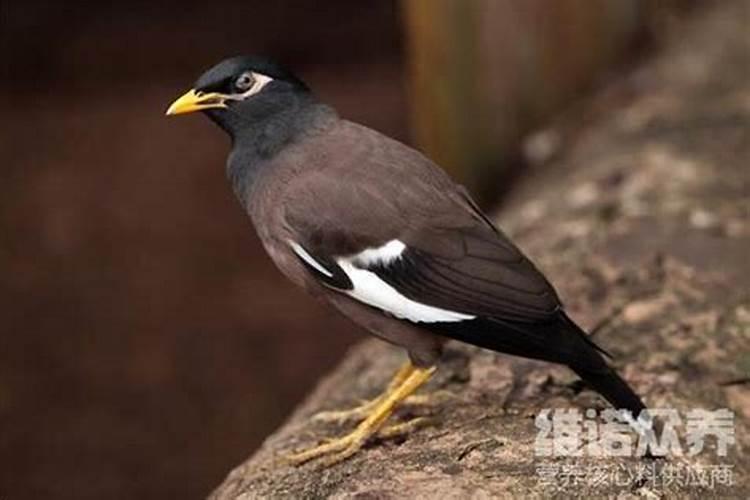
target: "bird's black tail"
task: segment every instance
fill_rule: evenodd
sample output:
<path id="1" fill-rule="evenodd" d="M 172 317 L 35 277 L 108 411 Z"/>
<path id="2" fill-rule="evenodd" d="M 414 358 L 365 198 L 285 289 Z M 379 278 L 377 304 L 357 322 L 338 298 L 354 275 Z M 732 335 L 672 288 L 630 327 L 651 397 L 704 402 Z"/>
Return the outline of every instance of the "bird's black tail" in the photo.
<path id="1" fill-rule="evenodd" d="M 633 418 L 637 419 L 641 413 L 646 407 L 640 398 L 622 378 L 612 369 L 606 366 L 595 371 L 589 369 L 569 366 L 583 381 L 600 394 L 616 409 L 623 409 L 629 411 Z"/>
<path id="2" fill-rule="evenodd" d="M 584 331 L 568 318 L 562 310 L 549 321 L 532 324 L 502 320 L 495 318 L 477 318 L 470 321 L 447 323 L 431 323 L 429 327 L 431 331 L 468 343 L 500 352 L 567 365 L 593 389 L 598 392 L 617 409 L 629 411 L 633 419 L 637 419 L 646 406 L 625 381 L 608 365 L 603 356 L 609 355 L 594 343 Z"/>
<path id="3" fill-rule="evenodd" d="M 637 420 L 641 412 L 647 408 L 640 398 L 632 389 L 605 361 L 602 354 L 611 357 L 608 353 L 594 343 L 588 335 L 563 312 L 561 318 L 564 330 L 579 337 L 588 348 L 581 349 L 586 353 L 567 364 L 583 381 L 600 394 L 616 409 L 629 411 L 633 418 Z"/>
<path id="4" fill-rule="evenodd" d="M 602 354 L 611 357 L 608 353 L 594 343 L 592 339 L 576 324 L 566 314 L 562 313 L 561 318 L 565 330 L 572 334 L 576 335 L 588 345 L 589 349 L 582 349 L 586 354 L 567 364 L 579 377 L 593 389 L 599 393 L 615 408 L 626 410 L 636 419 L 646 407 L 640 398 L 632 389 L 604 360 Z M 579 364 L 578 360 L 586 360 Z"/>

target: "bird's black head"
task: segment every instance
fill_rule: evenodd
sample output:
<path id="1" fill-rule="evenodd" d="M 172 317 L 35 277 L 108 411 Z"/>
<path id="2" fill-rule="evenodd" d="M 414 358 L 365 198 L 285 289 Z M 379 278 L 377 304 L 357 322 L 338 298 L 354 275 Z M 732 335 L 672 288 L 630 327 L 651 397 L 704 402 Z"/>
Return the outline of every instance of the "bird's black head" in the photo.
<path id="1" fill-rule="evenodd" d="M 192 89 L 172 103 L 166 114 L 173 115 L 202 111 L 234 137 L 243 130 L 257 125 L 279 115 L 292 114 L 312 101 L 310 90 L 305 83 L 290 72 L 277 64 L 261 57 L 249 56 L 240 56 L 224 60 L 201 75 Z"/>

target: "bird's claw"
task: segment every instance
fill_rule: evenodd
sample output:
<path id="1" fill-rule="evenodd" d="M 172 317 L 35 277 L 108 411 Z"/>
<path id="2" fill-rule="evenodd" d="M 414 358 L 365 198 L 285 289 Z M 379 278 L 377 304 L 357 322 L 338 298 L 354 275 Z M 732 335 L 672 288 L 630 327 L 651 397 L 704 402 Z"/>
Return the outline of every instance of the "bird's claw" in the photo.
<path id="1" fill-rule="evenodd" d="M 315 422 L 330 422 L 340 424 L 350 421 L 362 420 L 368 416 L 377 405 L 381 402 L 382 398 L 377 398 L 372 400 L 363 400 L 360 405 L 346 410 L 336 410 L 324 411 L 314 414 L 311 420 Z M 447 391 L 437 391 L 426 394 L 417 394 L 411 395 L 403 401 L 402 405 L 415 406 L 435 406 L 447 400 L 455 397 L 455 395 Z"/>
<path id="2" fill-rule="evenodd" d="M 339 424 L 353 420 L 363 420 L 378 404 L 380 402 L 380 398 L 363 402 L 359 406 L 345 410 L 322 411 L 313 415 L 312 420 L 316 422 L 333 422 Z"/>
<path id="3" fill-rule="evenodd" d="M 285 461 L 291 465 L 298 466 L 315 459 L 324 457 L 318 465 L 325 468 L 340 462 L 355 454 L 373 436 L 383 439 L 389 439 L 409 433 L 423 426 L 432 424 L 432 420 L 426 417 L 417 417 L 407 421 L 376 429 L 366 426 L 360 427 L 342 437 L 324 439 L 321 444 L 300 452 L 294 453 L 286 457 Z"/>

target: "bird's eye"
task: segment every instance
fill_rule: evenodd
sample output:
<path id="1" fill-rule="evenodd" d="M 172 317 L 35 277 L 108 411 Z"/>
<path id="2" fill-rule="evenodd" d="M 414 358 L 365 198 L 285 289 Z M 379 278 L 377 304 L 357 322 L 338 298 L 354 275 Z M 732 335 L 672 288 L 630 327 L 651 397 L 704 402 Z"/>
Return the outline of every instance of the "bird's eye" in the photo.
<path id="1" fill-rule="evenodd" d="M 238 77 L 235 81 L 234 85 L 235 85 L 236 89 L 243 92 L 248 90 L 252 87 L 255 82 L 255 78 L 252 72 L 245 72 Z"/>

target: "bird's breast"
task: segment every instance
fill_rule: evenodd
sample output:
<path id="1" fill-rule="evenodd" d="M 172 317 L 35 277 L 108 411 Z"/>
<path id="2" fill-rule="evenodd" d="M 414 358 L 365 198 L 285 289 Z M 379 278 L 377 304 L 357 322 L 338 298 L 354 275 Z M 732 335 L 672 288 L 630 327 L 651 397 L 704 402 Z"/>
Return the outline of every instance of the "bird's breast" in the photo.
<path id="1" fill-rule="evenodd" d="M 245 208 L 252 221 L 259 238 L 266 252 L 279 270 L 292 282 L 312 293 L 316 293 L 320 286 L 309 274 L 300 263 L 288 243 L 293 238 L 293 234 L 284 222 L 284 205 L 278 202 L 283 196 L 283 182 L 275 186 L 273 182 L 269 184 L 266 179 L 260 178 L 245 203 Z"/>

